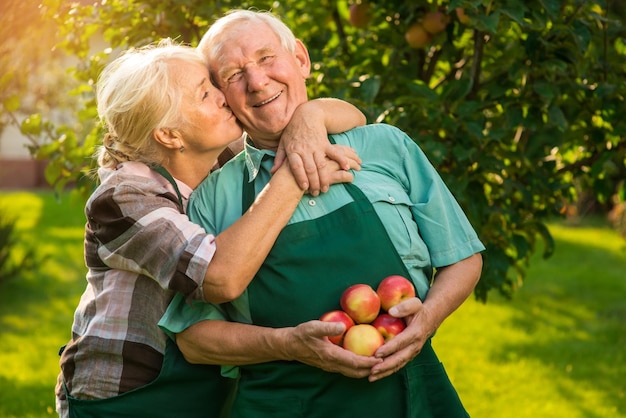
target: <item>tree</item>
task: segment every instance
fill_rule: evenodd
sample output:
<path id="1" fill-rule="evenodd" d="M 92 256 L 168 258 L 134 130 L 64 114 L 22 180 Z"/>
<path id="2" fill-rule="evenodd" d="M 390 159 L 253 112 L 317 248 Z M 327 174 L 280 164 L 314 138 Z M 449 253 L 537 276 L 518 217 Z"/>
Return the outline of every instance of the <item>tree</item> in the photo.
<path id="1" fill-rule="evenodd" d="M 71 106 L 72 102 L 65 89 L 72 81 L 68 78 L 59 62 L 64 54 L 53 48 L 57 41 L 55 23 L 43 16 L 36 2 L 17 0 L 4 0 L 0 5 L 0 14 L 3 18 L 3 23 L 0 27 L 0 134 L 7 125 L 20 123 L 25 116 L 39 112 L 50 114 L 56 109 Z M 33 145 L 37 146 L 37 138 L 31 138 Z"/>
<path id="2" fill-rule="evenodd" d="M 498 2 L 483 0 L 418 1 L 402 0 L 370 1 L 366 21 L 352 27 L 347 0 L 312 2 L 301 0 L 270 1 L 132 0 L 109 0 L 81 6 L 51 0 L 44 4 L 57 19 L 64 42 L 59 46 L 84 60 L 74 71 L 85 99 L 81 113 L 86 130 L 79 136 L 63 126 L 53 126 L 50 137 L 33 152 L 51 159 L 49 180 L 57 184 L 80 180 L 88 167 L 85 159 L 103 134 L 96 122 L 91 86 L 114 49 L 140 45 L 167 35 L 194 46 L 211 22 L 231 7 L 271 9 L 279 15 L 309 47 L 314 71 L 308 86 L 312 95 L 341 97 L 359 105 L 372 123 L 387 122 L 404 130 L 423 148 L 463 206 L 487 247 L 482 278 L 476 290 L 476 297 L 484 301 L 492 288 L 509 297 L 522 284 L 531 254 L 538 250 L 538 237 L 544 241 L 544 256 L 550 256 L 554 246 L 545 221 L 563 214 L 568 203 L 575 202 L 581 192 L 591 192 L 597 202 L 607 203 L 614 194 L 624 200 L 626 169 L 626 122 L 621 115 L 626 91 L 624 30 L 622 2 L 571 0 L 509 0 Z M 431 32 L 424 46 L 412 39 L 408 44 L 405 34 L 414 25 L 428 27 Z M 113 49 L 89 52 L 89 38 L 100 32 Z M 41 135 L 44 121 L 25 126 L 26 131 Z M 428 22 L 436 12 L 444 22 L 441 28 Z"/>

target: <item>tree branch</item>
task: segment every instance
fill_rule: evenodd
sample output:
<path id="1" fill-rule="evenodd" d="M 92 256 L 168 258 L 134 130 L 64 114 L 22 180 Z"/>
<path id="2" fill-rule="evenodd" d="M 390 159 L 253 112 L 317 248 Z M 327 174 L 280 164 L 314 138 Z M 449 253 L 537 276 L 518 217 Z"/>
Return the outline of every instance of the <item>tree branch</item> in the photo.
<path id="1" fill-rule="evenodd" d="M 583 167 L 590 166 L 598 160 L 605 153 L 603 152 L 593 154 L 588 157 L 574 162 L 568 165 L 563 166 L 556 171 L 558 175 L 565 172 L 573 172 L 578 170 Z M 606 152 L 616 153 L 618 150 L 626 149 L 626 140 L 623 140 L 614 147 L 609 150 L 604 151 Z"/>
<path id="2" fill-rule="evenodd" d="M 475 29 L 474 34 L 474 51 L 470 73 L 470 78 L 472 81 L 472 89 L 467 98 L 474 98 L 480 86 L 480 81 L 481 67 L 484 49 L 484 32 Z"/>

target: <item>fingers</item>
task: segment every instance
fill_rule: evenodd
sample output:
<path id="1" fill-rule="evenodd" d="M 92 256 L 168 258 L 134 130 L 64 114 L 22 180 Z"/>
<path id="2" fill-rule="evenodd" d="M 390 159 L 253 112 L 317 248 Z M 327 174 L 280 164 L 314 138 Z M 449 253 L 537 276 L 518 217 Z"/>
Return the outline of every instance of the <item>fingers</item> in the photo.
<path id="1" fill-rule="evenodd" d="M 349 162 L 349 166 L 351 170 L 360 171 L 361 169 L 361 164 L 360 159 L 355 160 L 353 159 L 349 159 L 348 162 Z"/>
<path id="2" fill-rule="evenodd" d="M 340 166 L 343 170 L 356 169 L 360 169 L 361 160 L 356 152 L 353 148 L 346 146 L 334 144 L 329 144 L 325 149 L 326 156 L 330 159 L 336 161 Z"/>
<path id="3" fill-rule="evenodd" d="M 347 377 L 356 378 L 362 378 L 370 376 L 373 367 L 383 362 L 378 358 L 357 355 L 336 345 L 335 347 L 335 356 L 332 364 L 335 366 L 333 370 L 328 370 L 328 371 L 340 373 Z M 329 342 L 328 342 L 328 344 L 335 345 Z"/>
<path id="4" fill-rule="evenodd" d="M 294 359 L 329 372 L 342 374 L 352 378 L 363 378 L 369 376 L 373 367 L 384 360 L 377 358 L 357 355 L 329 341 L 327 336 L 338 335 L 346 329 L 342 323 L 313 320 L 296 326 L 296 340 L 301 344 L 293 344 L 291 348 L 294 352 Z"/>
<path id="5" fill-rule="evenodd" d="M 311 186 L 310 185 L 309 178 L 305 169 L 305 165 L 300 155 L 296 154 L 290 154 L 288 157 L 288 163 L 295 180 L 300 187 L 304 190 L 309 190 Z"/>
<path id="6" fill-rule="evenodd" d="M 275 172 L 279 165 L 283 163 L 285 156 L 289 163 L 290 168 L 296 181 L 300 187 L 308 191 L 308 193 L 314 196 L 327 192 L 331 184 L 342 182 L 349 182 L 353 181 L 353 176 L 346 173 L 336 174 L 336 170 L 360 170 L 361 166 L 361 160 L 355 150 L 348 146 L 328 144 L 321 152 L 309 152 L 292 146 L 293 151 L 287 152 L 280 147 L 277 152 L 277 158 L 271 172 Z M 337 163 L 338 168 L 329 168 L 329 162 Z"/>
<path id="7" fill-rule="evenodd" d="M 314 320 L 307 323 L 303 324 L 303 328 L 308 336 L 317 338 L 331 336 L 335 336 L 340 334 L 345 331 L 345 325 L 340 322 L 332 322 L 320 321 Z"/>
<path id="8" fill-rule="evenodd" d="M 274 174 L 283 163 L 286 158 L 286 153 L 284 148 L 282 142 L 280 142 L 276 152 L 276 155 L 274 160 L 274 164 L 271 170 L 270 171 L 271 174 Z M 308 187 L 308 184 L 307 187 L 302 187 L 302 184 L 301 186 L 305 191 Z M 297 183 L 300 184 L 300 182 Z"/>
<path id="9" fill-rule="evenodd" d="M 326 184 L 326 189 L 323 190 L 320 180 L 320 172 L 323 171 L 326 162 L 323 157 L 318 157 L 314 154 L 302 155 L 294 153 L 290 153 L 288 156 L 289 164 L 293 174 L 298 184 L 310 194 L 314 196 L 319 195 L 320 191 L 326 192 L 328 188 L 328 184 Z M 324 160 L 322 163 L 318 162 L 319 159 Z"/>
<path id="10" fill-rule="evenodd" d="M 407 328 L 388 341 L 379 348 L 378 349 L 375 354 L 375 357 L 387 359 L 395 354 L 404 350 L 408 347 L 415 346 L 417 341 L 419 341 L 418 337 L 413 331 L 413 330 L 407 327 Z"/>
<path id="11" fill-rule="evenodd" d="M 317 177 L 319 181 L 319 190 L 323 193 L 327 192 L 331 184 L 330 180 L 331 174 L 327 169 L 328 160 L 325 154 L 321 153 L 314 153 L 313 158 L 315 166 L 310 168 L 317 173 Z"/>
<path id="12" fill-rule="evenodd" d="M 418 297 L 414 297 L 403 301 L 389 309 L 388 313 L 392 316 L 399 318 L 403 318 L 412 315 L 417 314 L 423 307 L 423 303 Z"/>
<path id="13" fill-rule="evenodd" d="M 351 172 L 347 171 L 336 171 L 331 174 L 330 178 L 330 182 L 331 184 L 342 183 L 350 183 L 354 180 L 354 176 Z"/>
<path id="14" fill-rule="evenodd" d="M 373 382 L 389 376 L 397 372 L 415 357 L 419 351 L 415 355 L 413 349 L 407 347 L 407 348 L 396 353 L 384 359 L 384 361 L 378 364 L 373 366 L 370 374 L 368 378 L 369 382 Z"/>

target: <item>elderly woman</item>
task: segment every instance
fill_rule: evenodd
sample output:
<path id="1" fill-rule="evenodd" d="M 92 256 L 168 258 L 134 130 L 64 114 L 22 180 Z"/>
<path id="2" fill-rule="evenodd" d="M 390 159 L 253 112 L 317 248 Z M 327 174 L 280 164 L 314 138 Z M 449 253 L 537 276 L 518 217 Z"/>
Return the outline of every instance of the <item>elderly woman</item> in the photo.
<path id="1" fill-rule="evenodd" d="M 100 184 L 86 203 L 85 260 L 88 268 L 86 289 L 75 312 L 71 339 L 62 352 L 57 390 L 57 409 L 61 417 L 135 417 L 214 416 L 218 413 L 206 405 L 221 405 L 228 389 L 217 368 L 186 363 L 175 344 L 156 325 L 176 292 L 190 301 L 225 302 L 238 297 L 246 288 L 305 192 L 296 181 L 288 164 L 283 164 L 251 208 L 230 228 L 217 236 L 210 235 L 187 218 L 185 210 L 190 193 L 209 173 L 217 158 L 228 145 L 242 136 L 242 130 L 220 91 L 211 84 L 206 63 L 196 49 L 164 41 L 159 44 L 128 51 L 105 68 L 97 84 L 98 113 L 108 131 L 97 154 Z M 299 109 L 299 118 L 291 125 L 294 133 L 309 136 L 312 125 L 317 125 L 317 143 L 327 142 L 326 131 L 341 131 L 363 123 L 364 117 L 353 106 L 340 101 L 327 99 Z M 351 181 L 352 176 L 332 161 L 325 164 L 320 176 L 329 179 L 330 183 Z M 346 147 L 340 160 L 350 168 L 358 168 L 358 158 Z M 235 335 L 246 345 L 246 332 Z M 300 156 L 299 167 L 308 156 Z"/>

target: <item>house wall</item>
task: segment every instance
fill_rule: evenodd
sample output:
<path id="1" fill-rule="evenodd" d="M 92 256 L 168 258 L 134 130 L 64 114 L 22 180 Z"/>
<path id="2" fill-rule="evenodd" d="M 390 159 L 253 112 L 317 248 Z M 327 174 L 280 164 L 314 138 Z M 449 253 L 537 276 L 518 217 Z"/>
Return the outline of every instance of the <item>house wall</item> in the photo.
<path id="1" fill-rule="evenodd" d="M 8 126 L 3 132 L 0 138 L 0 189 L 19 189 L 42 188 L 48 188 L 51 186 L 46 182 L 44 174 L 46 162 L 34 160 L 30 155 L 27 146 L 30 142 L 22 135 L 18 129 L 12 126 Z"/>

